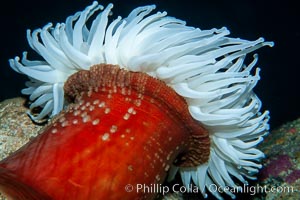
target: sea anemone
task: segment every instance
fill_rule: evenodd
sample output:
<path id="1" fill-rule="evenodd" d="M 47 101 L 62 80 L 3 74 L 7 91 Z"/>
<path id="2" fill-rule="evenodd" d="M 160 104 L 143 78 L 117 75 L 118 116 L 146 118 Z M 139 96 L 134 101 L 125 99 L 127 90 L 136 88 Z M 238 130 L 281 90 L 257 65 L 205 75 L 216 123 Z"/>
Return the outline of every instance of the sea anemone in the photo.
<path id="1" fill-rule="evenodd" d="M 82 70 L 89 70 L 91 66 L 101 64 L 116 65 L 120 68 L 132 72 L 143 72 L 154 78 L 161 80 L 185 100 L 189 113 L 196 122 L 208 131 L 210 140 L 209 160 L 198 166 L 188 167 L 172 166 L 169 172 L 169 180 L 174 179 L 176 172 L 180 173 L 184 185 L 188 186 L 192 182 L 199 188 L 205 198 L 211 184 L 216 184 L 221 188 L 238 186 L 233 180 L 237 179 L 247 185 L 245 178 L 255 179 L 255 175 L 262 166 L 259 162 L 265 155 L 255 147 L 268 132 L 269 111 L 260 112 L 261 102 L 253 91 L 254 87 L 259 79 L 259 68 L 254 67 L 258 59 L 257 55 L 253 55 L 253 61 L 248 64 L 244 62 L 247 54 L 263 46 L 273 46 L 273 42 L 265 42 L 263 38 L 252 41 L 228 37 L 229 31 L 224 27 L 220 29 L 203 30 L 188 26 L 184 21 L 168 16 L 166 12 L 150 13 L 155 9 L 154 5 L 145 6 L 136 8 L 125 18 L 119 17 L 113 20 L 109 19 L 113 5 L 109 4 L 105 9 L 95 1 L 83 11 L 67 18 L 66 23 L 59 23 L 54 26 L 50 23 L 42 28 L 33 31 L 27 30 L 27 37 L 30 47 L 44 59 L 31 61 L 27 59 L 27 52 L 23 53 L 22 59 L 16 57 L 10 60 L 10 65 L 16 72 L 27 75 L 31 81 L 26 82 L 27 88 L 22 90 L 23 94 L 29 95 L 31 110 L 38 107 L 42 108 L 40 114 L 28 113 L 33 120 L 41 120 L 47 117 L 53 117 L 62 111 L 68 104 L 64 96 L 64 85 L 68 78 L 75 73 Z M 215 191 L 211 193 L 221 200 L 221 195 Z M 225 190 L 227 194 L 234 198 L 234 194 Z"/>

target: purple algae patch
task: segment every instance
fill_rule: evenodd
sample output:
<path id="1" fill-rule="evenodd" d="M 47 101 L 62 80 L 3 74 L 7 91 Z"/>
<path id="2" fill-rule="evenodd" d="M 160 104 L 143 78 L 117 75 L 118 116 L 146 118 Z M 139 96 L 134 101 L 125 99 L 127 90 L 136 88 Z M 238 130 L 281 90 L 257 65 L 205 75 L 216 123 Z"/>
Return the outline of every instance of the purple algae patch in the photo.
<path id="1" fill-rule="evenodd" d="M 300 179 L 300 170 L 295 170 L 293 171 L 292 172 L 292 173 L 288 175 L 285 179 L 286 182 L 290 184 L 294 183 L 296 180 Z"/>
<path id="2" fill-rule="evenodd" d="M 278 177 L 281 172 L 287 172 L 287 170 L 292 168 L 292 164 L 288 155 L 280 155 L 275 159 L 271 160 L 270 163 L 265 166 L 261 171 L 261 179 L 265 179 L 271 176 L 276 177 Z"/>

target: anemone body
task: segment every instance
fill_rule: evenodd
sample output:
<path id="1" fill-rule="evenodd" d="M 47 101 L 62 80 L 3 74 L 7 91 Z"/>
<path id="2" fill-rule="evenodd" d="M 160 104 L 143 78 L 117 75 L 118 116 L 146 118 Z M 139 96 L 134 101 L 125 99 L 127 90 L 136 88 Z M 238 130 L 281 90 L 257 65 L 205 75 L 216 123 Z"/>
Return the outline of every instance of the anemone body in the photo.
<path id="1" fill-rule="evenodd" d="M 207 161 L 209 154 L 209 140 L 207 131 L 196 122 L 190 115 L 184 99 L 177 94 L 162 82 L 143 73 L 135 73 L 122 70 L 118 67 L 114 67 L 107 65 L 97 65 L 88 70 L 79 71 L 70 77 L 65 85 L 66 95 L 75 102 L 69 105 L 67 109 L 59 114 L 37 137 L 12 155 L 0 162 L 0 190 L 12 198 L 21 200 L 36 199 L 44 200 L 48 199 L 57 200 L 98 200 L 103 199 L 118 200 L 122 199 L 127 200 L 154 199 L 157 193 L 144 191 L 140 185 L 157 185 L 162 184 L 172 164 L 179 166 L 196 166 Z M 195 144 L 203 147 L 200 152 L 195 153 L 194 149 L 198 148 Z"/>
<path id="2" fill-rule="evenodd" d="M 150 13 L 155 9 L 154 5 L 135 8 L 126 18 L 109 19 L 113 5 L 109 4 L 106 8 L 95 2 L 86 9 L 67 18 L 66 22 L 54 25 L 50 23 L 41 29 L 26 32 L 29 44 L 43 59 L 34 61 L 28 60 L 25 51 L 22 60 L 18 57 L 10 60 L 10 65 L 15 71 L 27 75 L 30 79 L 22 93 L 27 94 L 32 102 L 30 109 L 37 107 L 42 107 L 42 111 L 36 115 L 29 112 L 33 120 L 39 120 L 57 115 L 67 104 L 64 98 L 63 86 L 69 76 L 82 69 L 88 69 L 95 64 L 115 64 L 128 71 L 143 72 L 164 82 L 186 100 L 191 116 L 209 131 L 210 143 L 210 156 L 207 162 L 195 167 L 187 168 L 173 166 L 169 175 L 169 180 L 173 179 L 177 171 L 180 173 L 184 184 L 188 185 L 192 182 L 198 186 L 204 197 L 206 197 L 209 186 L 214 183 L 222 188 L 228 186 L 233 187 L 237 186 L 232 177 L 236 178 L 244 184 L 248 184 L 245 178 L 254 179 L 255 174 L 261 166 L 258 161 L 265 155 L 254 147 L 263 140 L 263 136 L 268 133 L 269 111 L 261 112 L 261 102 L 253 91 L 254 87 L 259 79 L 259 68 L 254 67 L 258 58 L 255 53 L 252 62 L 248 64 L 244 63 L 246 55 L 263 46 L 272 46 L 273 42 L 265 42 L 263 38 L 252 41 L 229 37 L 229 31 L 224 27 L 220 29 L 203 30 L 188 26 L 184 21 L 168 16 L 166 12 Z M 213 193 L 217 198 L 222 199 L 220 193 Z M 92 22 L 90 27 L 86 26 L 90 20 Z M 233 198 L 235 194 L 227 193 Z"/>

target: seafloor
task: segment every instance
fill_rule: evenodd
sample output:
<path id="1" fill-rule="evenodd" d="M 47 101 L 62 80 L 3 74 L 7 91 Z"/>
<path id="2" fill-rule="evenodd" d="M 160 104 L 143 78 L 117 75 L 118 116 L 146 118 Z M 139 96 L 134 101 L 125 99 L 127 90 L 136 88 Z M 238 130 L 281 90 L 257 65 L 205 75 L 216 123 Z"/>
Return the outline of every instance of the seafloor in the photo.
<path id="1" fill-rule="evenodd" d="M 249 190 L 241 194 L 237 194 L 237 199 L 267 200 L 280 199 L 289 200 L 300 199 L 300 118 L 294 121 L 289 122 L 274 130 L 266 137 L 264 142 L 258 147 L 266 154 L 266 158 L 263 161 L 263 168 L 260 172 L 257 181 L 252 181 Z M 4 158 L 19 148 L 30 140 L 30 138 L 35 137 L 43 126 L 32 123 L 32 122 L 25 112 L 27 111 L 25 99 L 21 98 L 15 98 L 0 102 L 0 159 Z M 191 194 L 167 194 L 169 195 L 161 198 L 163 199 L 202 199 L 201 197 Z M 5 199 L 0 193 L 0 200 L 4 200 Z"/>

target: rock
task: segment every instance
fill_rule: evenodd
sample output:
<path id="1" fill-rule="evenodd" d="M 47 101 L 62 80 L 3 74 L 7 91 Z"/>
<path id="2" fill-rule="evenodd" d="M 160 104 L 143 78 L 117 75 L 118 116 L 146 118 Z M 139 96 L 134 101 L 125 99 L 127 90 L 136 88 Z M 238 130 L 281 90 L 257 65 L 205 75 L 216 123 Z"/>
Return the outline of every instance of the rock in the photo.
<path id="1" fill-rule="evenodd" d="M 300 199 L 300 118 L 296 120 L 283 125 L 277 129 L 273 130 L 271 134 L 266 137 L 264 142 L 260 144 L 259 148 L 265 153 L 266 157 L 263 163 L 263 167 L 259 174 L 258 178 L 258 182 L 259 186 L 266 188 L 269 192 L 265 192 L 262 194 L 256 195 L 254 199 L 256 200 L 261 199 L 282 199 L 289 200 Z M 273 192 L 269 191 L 273 190 Z"/>
<path id="2" fill-rule="evenodd" d="M 31 138 L 36 136 L 38 132 L 43 126 L 35 124 L 31 120 L 25 112 L 29 109 L 24 106 L 26 100 L 22 98 L 15 98 L 13 99 L 9 99 L 4 101 L 0 103 L 0 158 L 1 160 L 6 157 L 11 153 L 15 151 L 28 142 Z"/>
<path id="3" fill-rule="evenodd" d="M 18 149 L 30 140 L 30 138 L 35 137 L 43 126 L 35 124 L 31 120 L 25 112 L 29 109 L 24 106 L 26 100 L 20 97 L 6 100 L 0 103 L 0 161 Z M 0 193 L 0 200 L 4 200 L 5 199 Z"/>

